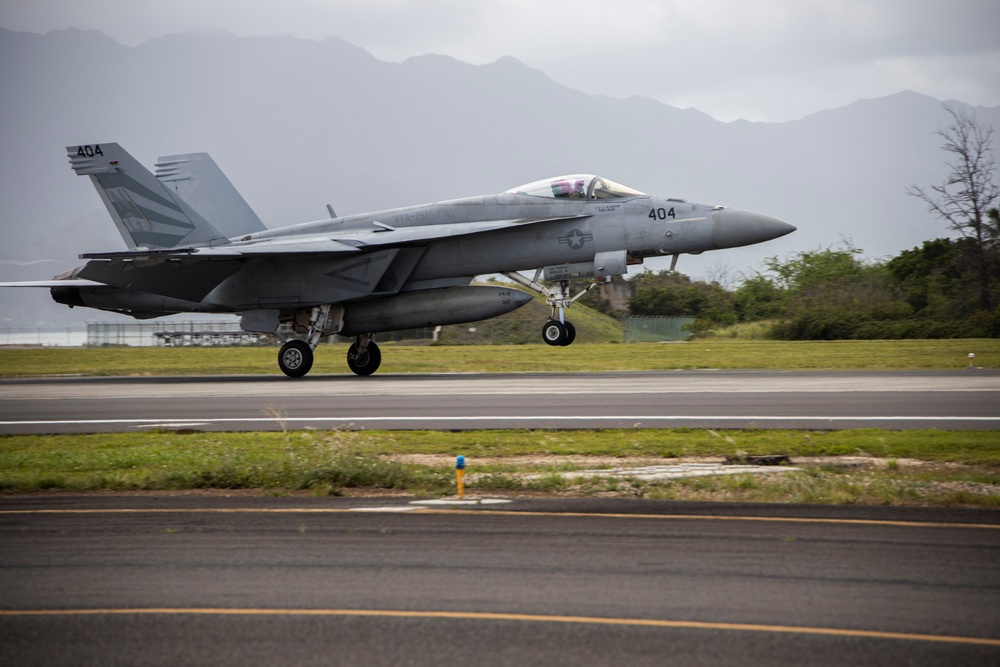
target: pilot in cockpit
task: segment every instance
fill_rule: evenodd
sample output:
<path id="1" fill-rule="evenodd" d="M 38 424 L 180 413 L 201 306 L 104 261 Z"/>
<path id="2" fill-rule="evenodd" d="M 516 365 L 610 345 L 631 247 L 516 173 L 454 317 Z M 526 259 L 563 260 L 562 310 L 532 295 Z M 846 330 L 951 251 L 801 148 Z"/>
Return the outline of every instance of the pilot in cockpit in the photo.
<path id="1" fill-rule="evenodd" d="M 586 199 L 586 181 L 582 179 L 578 179 L 571 185 L 569 181 L 565 180 L 557 180 L 552 182 L 551 186 L 554 198 L 573 198 Z"/>

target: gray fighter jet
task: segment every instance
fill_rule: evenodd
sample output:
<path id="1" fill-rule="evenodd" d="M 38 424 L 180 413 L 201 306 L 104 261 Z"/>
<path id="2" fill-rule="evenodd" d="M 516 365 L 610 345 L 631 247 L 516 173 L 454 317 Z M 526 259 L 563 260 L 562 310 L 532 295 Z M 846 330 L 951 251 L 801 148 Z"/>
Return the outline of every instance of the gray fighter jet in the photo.
<path id="1" fill-rule="evenodd" d="M 563 312 L 586 291 L 570 295 L 569 279 L 591 277 L 598 281 L 620 276 L 647 257 L 691 254 L 764 242 L 792 232 L 796 227 L 773 217 L 730 208 L 650 196 L 596 175 L 576 174 L 538 181 L 496 194 L 340 217 L 327 205 L 328 219 L 268 230 L 206 153 L 160 157 L 153 175 L 114 142 L 67 147 L 70 164 L 77 174 L 89 175 L 127 245 L 127 251 L 84 254 L 85 265 L 34 286 L 50 287 L 54 301 L 148 318 L 184 312 L 241 314 L 244 331 L 275 332 L 284 325 L 302 337 L 283 344 L 277 361 L 284 374 L 296 378 L 309 372 L 320 337 L 336 334 L 355 338 L 346 356 L 350 369 L 361 376 L 376 371 L 382 358 L 372 335 L 379 332 L 477 321 L 507 313 L 531 301 L 530 295 L 513 287 L 469 285 L 476 275 L 501 273 L 527 289 L 544 294 L 552 311 L 540 334 L 548 345 L 572 344 L 576 331 Z M 535 272 L 531 279 L 519 272 Z"/>

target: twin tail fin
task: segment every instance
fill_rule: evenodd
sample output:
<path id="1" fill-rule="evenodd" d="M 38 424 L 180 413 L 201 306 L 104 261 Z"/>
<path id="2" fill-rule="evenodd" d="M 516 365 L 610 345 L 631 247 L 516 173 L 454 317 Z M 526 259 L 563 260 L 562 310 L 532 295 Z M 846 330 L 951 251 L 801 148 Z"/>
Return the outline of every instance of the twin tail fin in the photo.
<path id="1" fill-rule="evenodd" d="M 203 153 L 179 155 L 159 159 L 157 175 L 153 174 L 115 142 L 66 147 L 70 163 L 76 174 L 89 176 L 129 249 L 164 249 L 228 244 L 230 238 L 266 229 L 261 222 L 210 157 Z"/>

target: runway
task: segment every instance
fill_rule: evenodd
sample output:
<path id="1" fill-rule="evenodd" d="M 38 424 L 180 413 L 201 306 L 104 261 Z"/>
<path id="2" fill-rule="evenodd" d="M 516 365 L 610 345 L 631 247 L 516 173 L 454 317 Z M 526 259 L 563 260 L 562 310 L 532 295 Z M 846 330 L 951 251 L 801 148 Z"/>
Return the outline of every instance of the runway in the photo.
<path id="1" fill-rule="evenodd" d="M 2 497 L 0 510 L 0 663 L 22 665 L 99 664 L 408 664 L 547 665 L 628 664 L 995 665 L 1000 657 L 1000 512 L 945 509 L 726 505 L 595 499 L 516 500 L 508 505 L 467 505 L 429 510 L 404 499 L 63 496 Z"/>
<path id="2" fill-rule="evenodd" d="M 836 429 L 855 428 L 1000 430 L 1000 371 L 840 372 L 691 371 L 533 374 L 442 374 L 355 376 L 312 376 L 296 380 L 278 376 L 218 376 L 12 379 L 0 381 L 0 434 L 132 431 L 155 428 L 243 431 L 294 428 L 432 429 L 445 430 L 513 428 L 632 428 L 647 427 Z"/>

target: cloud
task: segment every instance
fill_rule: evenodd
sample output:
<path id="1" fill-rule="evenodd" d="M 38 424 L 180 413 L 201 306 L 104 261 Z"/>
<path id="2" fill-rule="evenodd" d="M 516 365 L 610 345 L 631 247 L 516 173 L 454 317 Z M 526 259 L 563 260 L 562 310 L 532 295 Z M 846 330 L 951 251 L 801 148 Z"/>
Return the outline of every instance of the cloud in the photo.
<path id="1" fill-rule="evenodd" d="M 1000 20 L 1000 4 L 993 0 L 832 0 L 817 2 L 790 0 L 623 0 L 613 3 L 600 0 L 292 0 L 279 3 L 261 0 L 89 0 L 51 0 L 29 3 L 7 3 L 0 8 L 0 26 L 39 32 L 65 27 L 96 28 L 130 45 L 170 32 L 222 29 L 241 35 L 288 34 L 317 41 L 333 34 L 360 46 L 384 60 L 396 61 L 433 52 L 474 64 L 489 63 L 509 54 L 562 83 L 591 94 L 644 95 L 677 106 L 694 106 L 720 119 L 786 120 L 859 99 L 911 89 L 940 98 L 957 97 L 973 104 L 1000 105 L 1000 45 L 994 36 Z"/>

